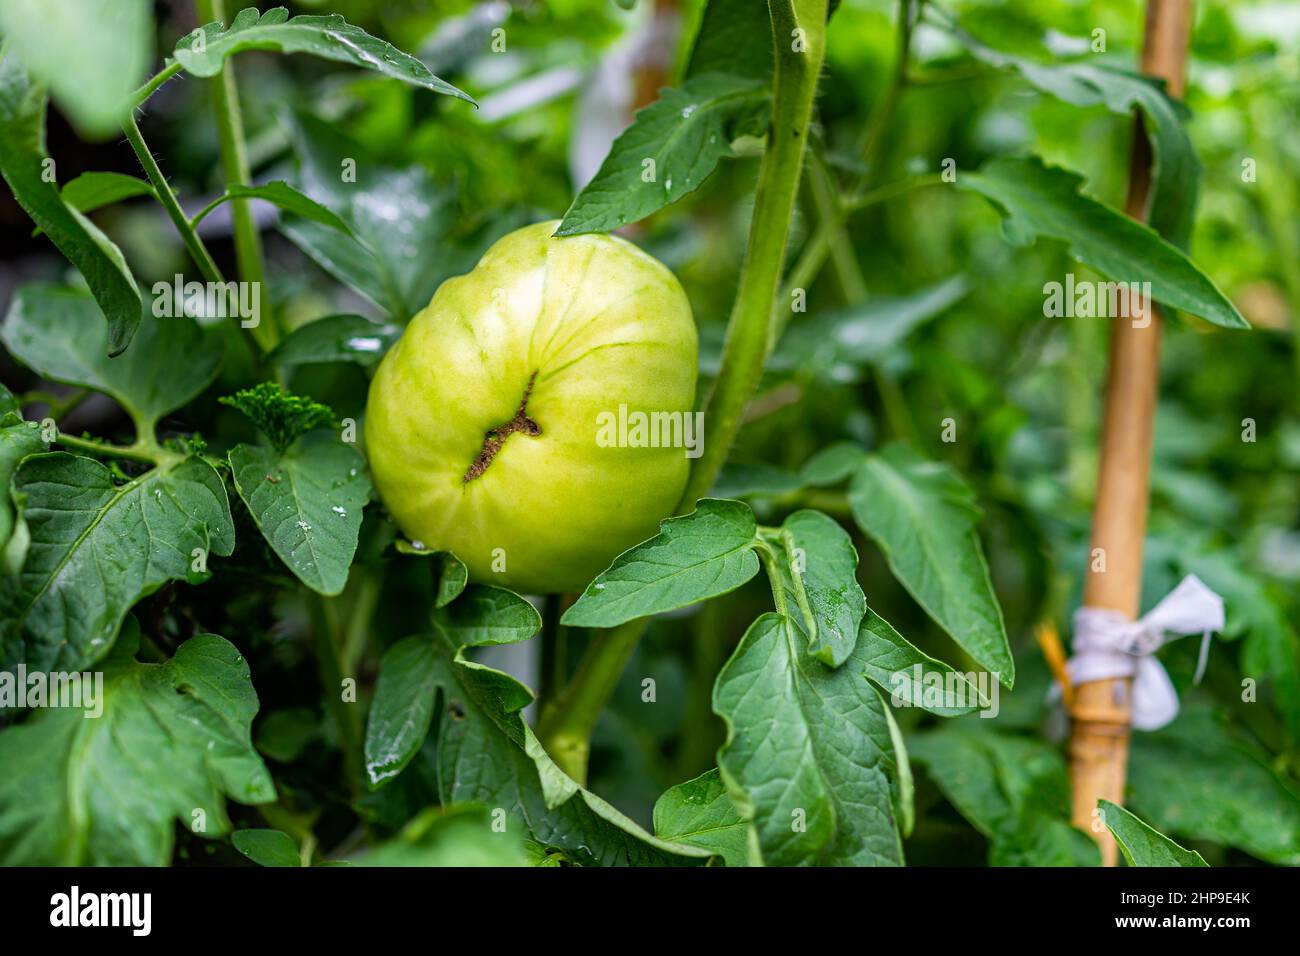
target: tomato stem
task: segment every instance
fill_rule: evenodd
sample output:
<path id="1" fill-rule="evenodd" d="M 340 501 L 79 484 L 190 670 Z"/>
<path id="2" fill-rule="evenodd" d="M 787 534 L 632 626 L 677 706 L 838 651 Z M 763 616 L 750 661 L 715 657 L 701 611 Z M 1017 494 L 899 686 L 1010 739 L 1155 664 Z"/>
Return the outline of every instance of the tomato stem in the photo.
<path id="1" fill-rule="evenodd" d="M 236 198 L 232 203 L 233 236 L 239 275 L 243 282 L 256 284 L 262 291 L 260 298 L 263 321 L 251 330 L 263 352 L 270 352 L 282 337 L 279 321 L 265 292 L 263 256 L 260 235 L 249 200 Z M 213 106 L 216 123 L 221 164 L 227 185 L 251 185 L 251 173 L 234 70 L 227 61 L 212 82 Z M 226 21 L 225 0 L 197 0 L 198 11 L 202 22 Z"/>
<path id="2" fill-rule="evenodd" d="M 689 512 L 711 488 L 734 443 L 745 407 L 758 385 L 781 303 L 776 302 L 812 114 L 825 40 L 826 0 L 773 0 L 769 5 L 775 42 L 775 65 L 772 121 L 766 150 L 761 162 L 752 221 L 737 294 L 728 324 L 719 374 L 704 410 L 710 438 L 694 466 L 678 507 L 678 513 Z"/>

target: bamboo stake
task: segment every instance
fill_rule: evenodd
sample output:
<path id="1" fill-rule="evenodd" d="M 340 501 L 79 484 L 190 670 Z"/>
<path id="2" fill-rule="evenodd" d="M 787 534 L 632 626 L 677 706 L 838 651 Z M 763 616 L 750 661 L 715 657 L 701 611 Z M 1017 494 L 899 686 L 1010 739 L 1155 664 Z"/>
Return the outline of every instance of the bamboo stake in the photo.
<path id="1" fill-rule="evenodd" d="M 1145 303 L 1151 320 L 1144 328 L 1124 316 L 1113 318 L 1104 406 L 1097 494 L 1094 510 L 1089 563 L 1084 586 L 1084 605 L 1113 609 L 1135 619 L 1140 610 L 1142 556 L 1147 518 L 1152 438 L 1157 393 L 1161 316 L 1151 303 Z M 1100 846 L 1104 866 L 1117 865 L 1117 847 L 1109 831 L 1095 816 L 1098 797 L 1122 805 L 1129 740 L 1131 708 L 1129 679 L 1106 679 L 1075 686 L 1069 763 L 1073 790 L 1073 822 L 1091 833 Z M 1193 0 L 1147 0 L 1142 72 L 1164 79 L 1172 96 L 1182 97 Z M 1138 118 L 1134 136 L 1126 211 L 1132 218 L 1145 219 L 1150 189 L 1152 149 Z"/>

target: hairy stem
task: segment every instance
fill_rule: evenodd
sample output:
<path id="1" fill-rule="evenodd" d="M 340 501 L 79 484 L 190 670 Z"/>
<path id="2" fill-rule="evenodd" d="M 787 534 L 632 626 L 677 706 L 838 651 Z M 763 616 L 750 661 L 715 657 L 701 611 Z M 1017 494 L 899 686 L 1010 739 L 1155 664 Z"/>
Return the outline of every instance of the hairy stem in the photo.
<path id="1" fill-rule="evenodd" d="M 260 291 L 259 302 L 261 320 L 251 331 L 261 350 L 269 352 L 278 342 L 281 337 L 277 318 L 269 304 L 269 297 L 265 294 L 264 271 L 261 240 L 249 199 L 234 199 L 232 203 L 233 235 L 239 274 L 242 281 L 255 284 Z M 211 84 L 221 163 L 227 185 L 252 185 L 239 98 L 233 66 L 227 61 Z M 201 20 L 227 22 L 224 0 L 195 0 Z"/>
<path id="2" fill-rule="evenodd" d="M 707 494 L 729 454 L 741 422 L 742 413 L 761 376 L 775 315 L 784 309 L 776 301 L 824 49 L 827 0 L 773 0 L 769 5 L 775 41 L 776 65 L 774 79 L 772 124 L 760 169 L 752 221 L 737 294 L 727 327 L 720 372 L 704 410 L 711 437 L 692 469 L 678 512 L 693 510 L 696 501 Z M 796 34 L 803 36 L 802 46 L 791 40 Z"/>
<path id="3" fill-rule="evenodd" d="M 594 638 L 588 647 L 573 678 L 542 717 L 538 727 L 538 734 L 548 753 L 561 769 L 579 783 L 585 784 L 591 737 L 598 719 L 648 623 L 648 619 L 638 619 L 616 627 Z"/>
<path id="4" fill-rule="evenodd" d="M 163 85 L 174 76 L 181 72 L 183 68 L 179 62 L 173 60 L 131 95 L 130 102 L 134 108 L 139 108 Z"/>
<path id="5" fill-rule="evenodd" d="M 128 114 L 122 128 L 148 178 L 155 188 L 161 203 L 174 224 L 193 261 L 206 281 L 216 283 L 223 283 L 224 279 L 214 260 L 191 226 L 176 197 L 140 132 L 133 114 Z"/>
<path id="6" fill-rule="evenodd" d="M 337 607 L 332 600 L 313 593 L 310 597 L 311 626 L 316 640 L 317 660 L 325 706 L 335 723 L 343 756 L 346 781 L 349 793 L 355 796 L 360 792 L 363 768 L 363 748 L 362 731 L 357 707 L 344 700 L 342 683 L 345 676 L 343 672 L 338 636 L 339 630 Z"/>

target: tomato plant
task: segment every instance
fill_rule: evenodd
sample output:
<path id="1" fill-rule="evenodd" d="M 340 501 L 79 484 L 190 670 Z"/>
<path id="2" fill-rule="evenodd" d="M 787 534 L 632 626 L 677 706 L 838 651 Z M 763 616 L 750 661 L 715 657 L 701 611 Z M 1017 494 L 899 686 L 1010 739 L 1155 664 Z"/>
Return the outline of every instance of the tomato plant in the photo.
<path id="1" fill-rule="evenodd" d="M 1300 600 L 1300 455 L 1296 40 L 1267 3 L 1160 4 L 1085 3 L 757 0 L 375 3 L 234 8 L 220 0 L 0 3 L 0 171 L 5 181 L 0 343 L 0 862 L 6 865 L 995 866 L 1300 864 Z"/>

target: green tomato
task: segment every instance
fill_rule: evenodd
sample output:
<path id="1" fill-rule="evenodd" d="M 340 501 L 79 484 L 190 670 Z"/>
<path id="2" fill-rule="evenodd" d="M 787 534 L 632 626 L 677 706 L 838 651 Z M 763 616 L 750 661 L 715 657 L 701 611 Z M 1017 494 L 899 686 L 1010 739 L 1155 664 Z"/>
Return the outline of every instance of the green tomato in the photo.
<path id="1" fill-rule="evenodd" d="M 407 536 L 429 548 L 451 550 L 467 565 L 473 578 L 530 593 L 579 592 L 622 551 L 652 536 L 683 493 L 690 462 L 684 447 L 667 447 L 644 432 L 609 427 L 624 405 L 625 421 L 665 412 L 688 418 L 693 410 L 697 367 L 697 336 L 688 299 L 670 270 L 625 240 L 605 235 L 552 238 L 556 221 L 521 228 L 495 243 L 469 274 L 446 281 L 381 362 L 370 389 L 364 437 L 373 478 L 387 509 Z"/>

